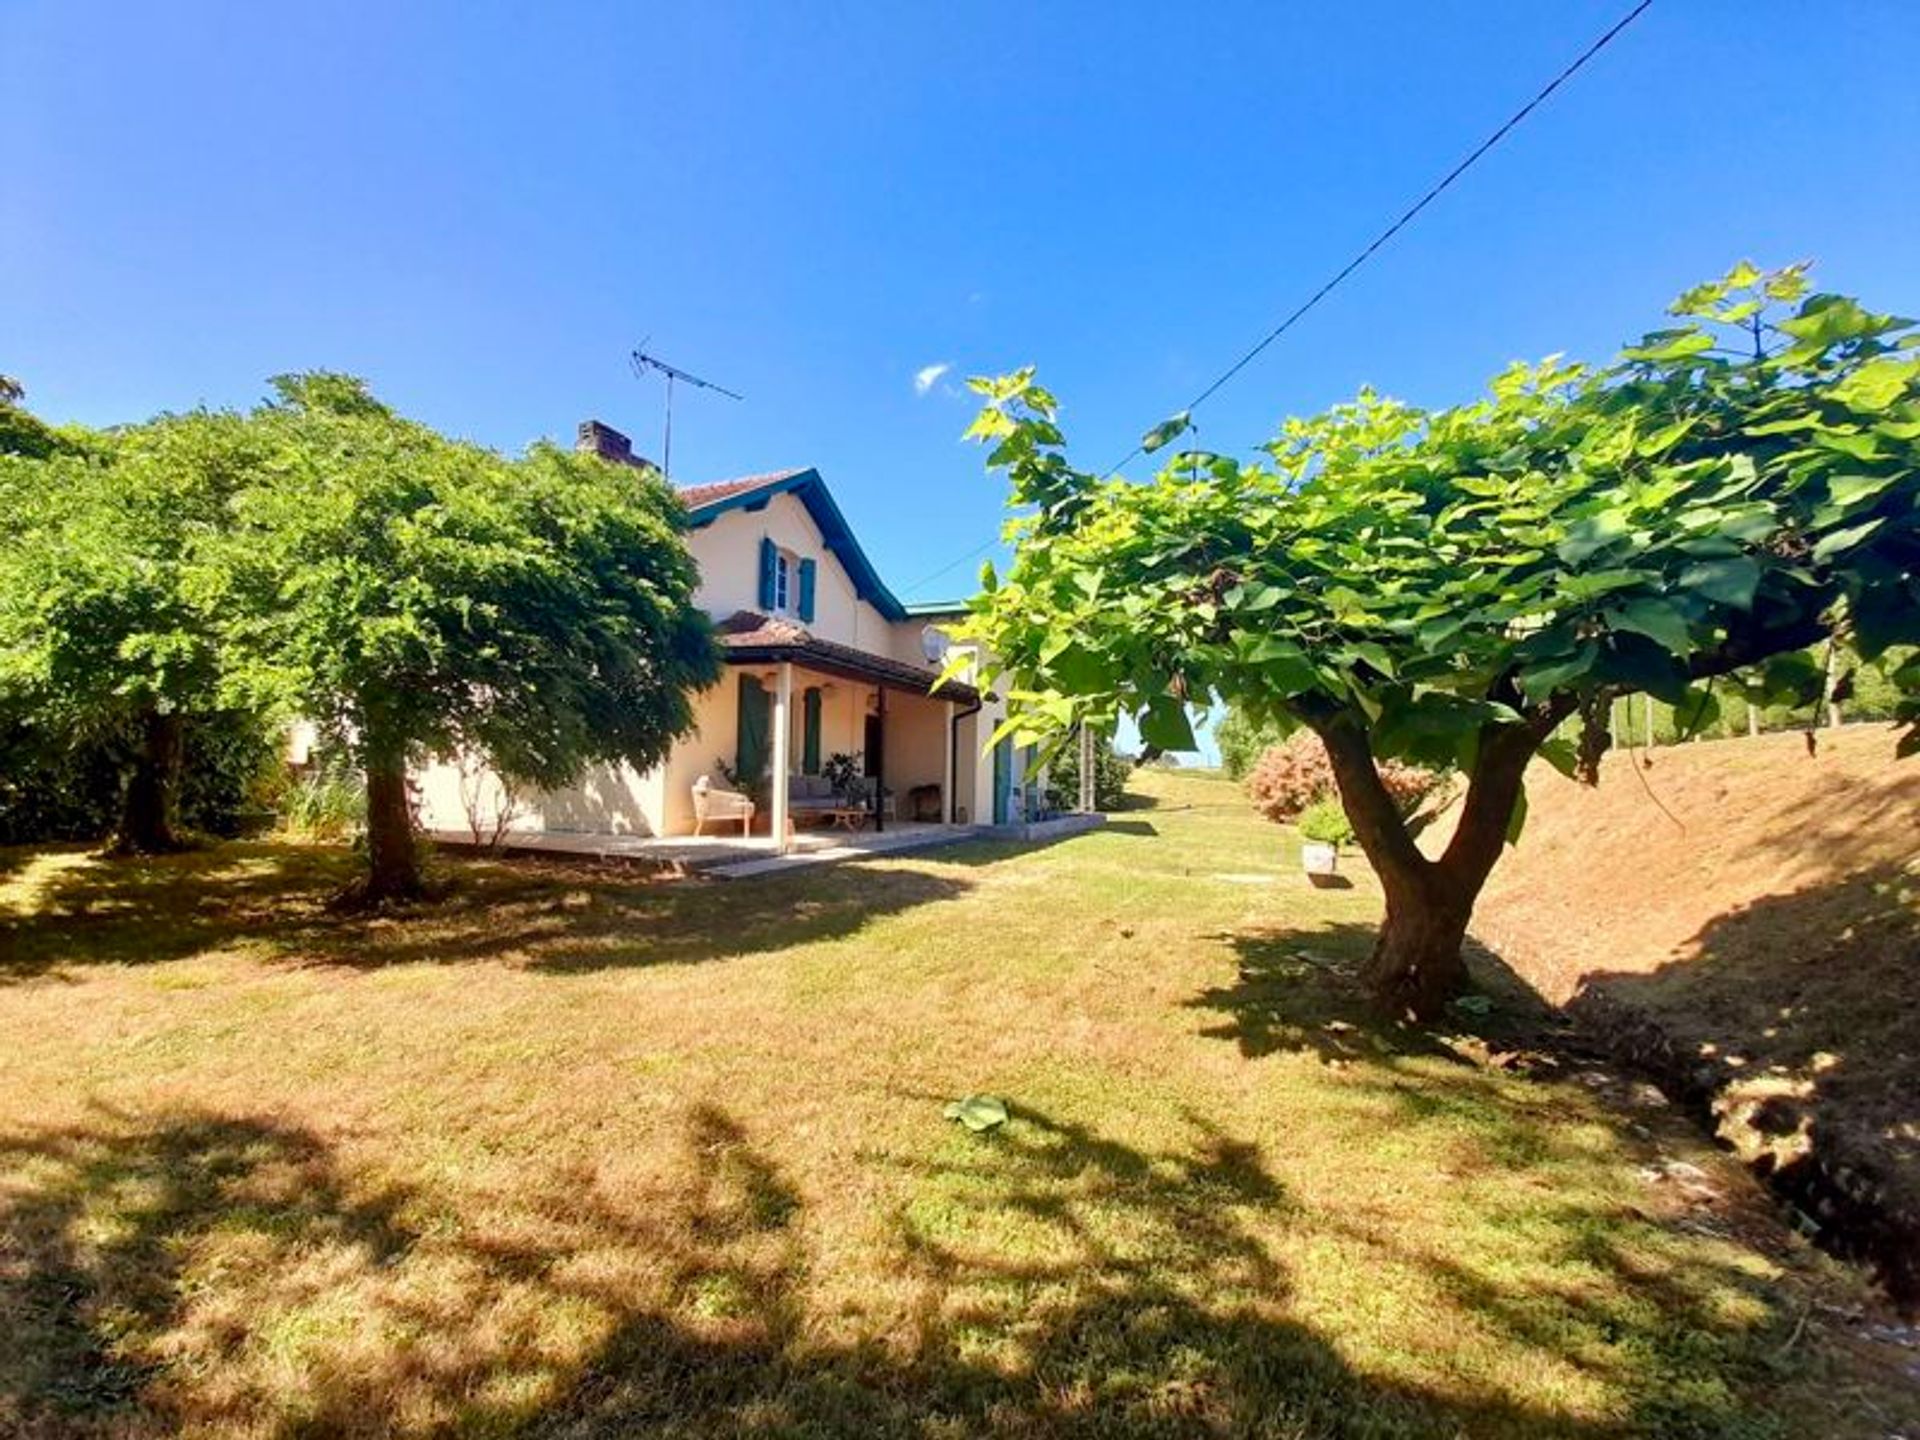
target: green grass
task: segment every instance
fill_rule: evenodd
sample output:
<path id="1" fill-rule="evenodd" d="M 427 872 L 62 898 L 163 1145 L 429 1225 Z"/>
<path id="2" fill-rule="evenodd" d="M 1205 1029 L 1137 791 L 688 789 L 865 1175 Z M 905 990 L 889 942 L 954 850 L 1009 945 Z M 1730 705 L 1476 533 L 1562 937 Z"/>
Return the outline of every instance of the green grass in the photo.
<path id="1" fill-rule="evenodd" d="M 1627 1085 L 1571 1074 L 1515 991 L 1497 989 L 1494 1013 L 1447 1037 L 1369 1023 L 1351 987 L 1380 899 L 1364 872 L 1339 891 L 1305 886 L 1286 833 L 1260 822 L 1217 777 L 1146 774 L 1144 802 L 1102 833 L 1032 850 L 981 845 L 733 884 L 666 884 L 583 866 L 458 862 L 453 900 L 405 920 L 336 919 L 323 903 L 351 867 L 342 851 L 264 845 L 111 866 L 67 849 L 0 856 L 0 1337 L 0 1433 L 63 1435 L 663 1435 L 1884 1436 L 1910 1395 L 1847 1347 L 1821 1307 L 1866 1304 L 1856 1282 L 1786 1235 L 1744 1175 Z M 947 1100 L 974 1090 L 1007 1097 L 1011 1123 L 978 1137 L 941 1118 Z M 1674 1158 L 1700 1165 L 1714 1194 L 1642 1179 L 1643 1167 Z"/>

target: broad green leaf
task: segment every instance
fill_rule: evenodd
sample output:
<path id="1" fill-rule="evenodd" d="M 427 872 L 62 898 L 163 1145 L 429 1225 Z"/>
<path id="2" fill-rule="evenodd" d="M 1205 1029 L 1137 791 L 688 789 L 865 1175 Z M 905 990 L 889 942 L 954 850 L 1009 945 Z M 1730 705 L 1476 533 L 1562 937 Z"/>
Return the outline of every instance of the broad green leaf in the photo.
<path id="1" fill-rule="evenodd" d="M 974 1134 L 991 1130 L 1007 1123 L 1009 1119 L 1009 1111 L 1004 1101 L 994 1096 L 983 1094 L 971 1094 L 961 1099 L 951 1102 L 944 1108 L 945 1118 L 958 1122 Z"/>
<path id="2" fill-rule="evenodd" d="M 1831 397 L 1857 411 L 1879 412 L 1890 406 L 1913 386 L 1920 371 L 1920 358 L 1881 356 L 1866 363 L 1832 388 Z"/>
<path id="3" fill-rule="evenodd" d="M 1861 544 L 1883 528 L 1886 523 L 1885 516 L 1875 518 L 1825 535 L 1813 546 L 1812 557 L 1815 563 L 1824 563 L 1836 556 Z"/>
<path id="4" fill-rule="evenodd" d="M 1562 775 L 1570 779 L 1576 778 L 1578 763 L 1578 750 L 1571 740 L 1555 737 L 1548 740 L 1541 745 L 1537 753 Z"/>
<path id="5" fill-rule="evenodd" d="M 1154 696 L 1139 719 L 1140 738 L 1147 744 L 1166 752 L 1184 752 L 1196 749 L 1189 716 L 1184 705 L 1172 695 Z"/>
<path id="6" fill-rule="evenodd" d="M 1191 428 L 1190 412 L 1182 411 L 1152 427 L 1142 438 L 1140 445 L 1142 451 L 1151 454 L 1161 449 Z"/>
<path id="7" fill-rule="evenodd" d="M 1850 509 L 1856 505 L 1879 495 L 1904 477 L 1896 473 L 1882 475 L 1860 474 L 1846 474 L 1831 476 L 1828 480 L 1829 495 L 1834 504 L 1844 509 Z"/>
<path id="8" fill-rule="evenodd" d="M 1576 521 L 1569 527 L 1567 536 L 1556 549 L 1560 558 L 1570 565 L 1582 564 L 1593 555 L 1627 535 L 1630 525 L 1624 510 L 1609 509 Z"/>
<path id="9" fill-rule="evenodd" d="M 1745 554 L 1723 559 L 1700 561 L 1685 568 L 1678 579 L 1681 589 L 1695 592 L 1714 602 L 1743 610 L 1751 609 L 1761 575 L 1760 565 Z"/>
<path id="10" fill-rule="evenodd" d="M 1520 676 L 1520 687 L 1530 700 L 1539 700 L 1577 681 L 1589 671 L 1598 657 L 1598 647 L 1591 642 L 1584 642 L 1571 654 L 1527 667 Z"/>
<path id="11" fill-rule="evenodd" d="M 1678 654 L 1686 654 L 1692 649 L 1686 616 L 1670 601 L 1653 597 L 1642 597 L 1631 600 L 1621 607 L 1605 611 L 1604 616 L 1611 628 L 1631 631 L 1644 635 Z"/>

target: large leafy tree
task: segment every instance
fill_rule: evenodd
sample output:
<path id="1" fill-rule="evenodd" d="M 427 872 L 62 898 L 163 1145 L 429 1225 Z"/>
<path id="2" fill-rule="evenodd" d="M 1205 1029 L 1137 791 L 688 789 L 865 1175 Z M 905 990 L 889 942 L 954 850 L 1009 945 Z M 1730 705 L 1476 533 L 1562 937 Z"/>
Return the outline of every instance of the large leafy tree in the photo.
<path id="1" fill-rule="evenodd" d="M 1920 364 L 1913 324 L 1832 294 L 1809 295 L 1799 269 L 1764 274 L 1746 265 L 1676 302 L 1677 325 L 1648 336 L 1601 370 L 1558 361 L 1508 369 L 1480 402 L 1431 413 L 1367 393 L 1318 417 L 1288 421 L 1259 464 L 1191 451 L 1177 454 L 1150 484 L 1079 471 L 1067 461 L 1053 397 L 1027 372 L 975 384 L 989 399 L 973 430 L 1011 481 L 1016 557 L 1003 580 L 987 569 L 969 628 L 1003 667 L 1017 730 L 1044 743 L 1133 711 L 1149 744 L 1186 748 L 1189 702 L 1224 699 L 1257 724 L 1312 728 L 1325 743 L 1356 835 L 1383 883 L 1387 908 L 1369 971 L 1379 1001 L 1394 1012 L 1431 1016 L 1465 978 L 1459 951 L 1478 892 L 1526 813 L 1522 774 L 1536 753 L 1590 775 L 1606 742 L 1605 709 L 1617 695 L 1651 692 L 1698 724 L 1729 687 L 1804 702 L 1837 678 L 1821 672 L 1837 641 L 1872 659 L 1920 635 Z M 1422 853 L 1382 785 L 1376 762 L 1392 758 L 1459 767 L 1467 782 L 1456 828 L 1440 854 Z M 1920 714 L 1920 663 L 1895 670 L 1910 752 Z M 1185 428 L 1178 418 L 1146 437 L 1158 449 Z"/>
<path id="2" fill-rule="evenodd" d="M 56 443 L 0 458 L 0 711 L 14 731 L 36 739 L 16 754 L 104 745 L 125 756 L 123 798 L 113 844 L 119 852 L 158 853 L 182 844 L 176 817 L 181 767 L 190 728 L 219 709 L 226 670 L 213 596 L 210 543 L 224 528 L 234 496 L 258 458 L 239 416 L 196 412 L 100 435 L 63 434 Z"/>
<path id="3" fill-rule="evenodd" d="M 649 767 L 692 725 L 689 691 L 715 681 L 719 666 L 705 617 L 691 602 L 697 572 L 682 540 L 682 507 L 659 477 L 539 444 L 518 460 L 454 441 L 395 414 L 352 377 L 319 373 L 277 378 L 278 399 L 256 417 L 271 458 L 264 479 L 244 495 L 232 535 L 234 644 L 252 659 L 247 688 L 295 707 L 346 745 L 366 774 L 370 868 L 364 897 L 374 903 L 413 897 L 423 890 L 406 781 L 409 766 L 430 755 L 476 755 L 513 780 L 553 787 L 571 781 L 588 762 L 618 759 Z"/>

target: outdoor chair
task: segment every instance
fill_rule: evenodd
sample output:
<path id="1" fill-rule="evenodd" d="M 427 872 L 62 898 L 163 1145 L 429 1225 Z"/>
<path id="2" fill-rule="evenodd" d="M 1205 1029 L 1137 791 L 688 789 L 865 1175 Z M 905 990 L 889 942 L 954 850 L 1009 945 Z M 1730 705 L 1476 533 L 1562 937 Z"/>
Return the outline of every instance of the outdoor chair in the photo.
<path id="1" fill-rule="evenodd" d="M 707 775 L 702 775 L 693 784 L 692 793 L 696 817 L 695 835 L 703 834 L 706 823 L 740 821 L 743 837 L 749 834 L 756 807 L 752 799 L 742 793 L 716 786 Z"/>

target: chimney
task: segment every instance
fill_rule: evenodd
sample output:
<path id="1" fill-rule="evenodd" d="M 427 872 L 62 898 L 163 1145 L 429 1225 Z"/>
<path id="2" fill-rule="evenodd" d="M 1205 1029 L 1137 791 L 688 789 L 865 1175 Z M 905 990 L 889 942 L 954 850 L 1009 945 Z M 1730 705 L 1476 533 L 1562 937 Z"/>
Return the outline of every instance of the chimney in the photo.
<path id="1" fill-rule="evenodd" d="M 628 436 L 596 419 L 582 421 L 578 428 L 577 450 L 592 453 L 605 460 L 632 465 L 639 463 L 633 455 L 631 442 Z"/>

